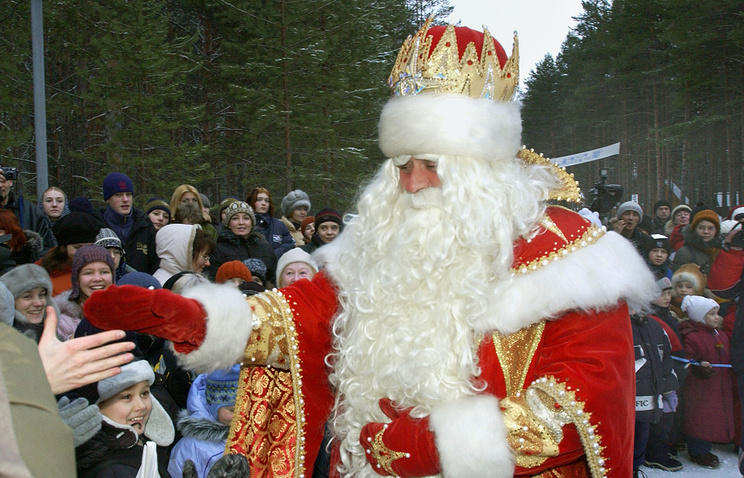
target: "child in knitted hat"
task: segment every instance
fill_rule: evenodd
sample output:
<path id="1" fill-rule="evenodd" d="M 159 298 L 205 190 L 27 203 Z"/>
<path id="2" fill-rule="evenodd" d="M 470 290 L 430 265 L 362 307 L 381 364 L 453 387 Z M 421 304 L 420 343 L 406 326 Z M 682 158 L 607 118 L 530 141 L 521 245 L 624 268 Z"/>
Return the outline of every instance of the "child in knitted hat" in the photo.
<path id="1" fill-rule="evenodd" d="M 726 367 L 730 362 L 730 345 L 728 337 L 719 331 L 723 320 L 718 314 L 719 306 L 714 300 L 704 297 L 691 295 L 684 298 L 682 308 L 691 320 L 680 323 L 680 332 L 683 337 L 686 357 L 694 361 L 684 385 L 684 412 L 685 420 L 683 428 L 691 461 L 705 468 L 718 468 L 720 464 L 717 456 L 711 453 L 711 442 L 730 443 L 734 438 L 733 397 L 731 368 Z"/>
<path id="2" fill-rule="evenodd" d="M 659 234 L 644 235 L 644 247 L 645 257 L 647 264 L 654 274 L 657 280 L 663 277 L 671 278 L 672 272 L 669 266 L 669 255 L 671 251 L 671 245 L 669 240 L 666 236 Z"/>
<path id="3" fill-rule="evenodd" d="M 693 295 L 703 296 L 707 283 L 707 277 L 700 271 L 700 267 L 696 264 L 686 264 L 673 273 L 671 281 L 673 286 L 671 307 L 675 314 L 681 319 L 687 318 L 687 314 L 682 310 L 681 306 L 682 302 L 686 296 Z"/>
<path id="4" fill-rule="evenodd" d="M 96 391 L 98 396 L 97 402 L 102 418 L 102 428 L 96 435 L 76 450 L 77 457 L 78 477 L 109 476 L 128 477 L 135 478 L 141 471 L 143 476 L 156 476 L 153 471 L 161 476 L 167 476 L 168 447 L 173 443 L 175 431 L 172 421 L 158 401 L 150 392 L 150 387 L 154 382 L 154 374 L 147 361 L 140 360 L 122 366 L 120 374 L 98 382 Z"/>
<path id="5" fill-rule="evenodd" d="M 187 402 L 187 409 L 180 412 L 177 426 L 183 437 L 173 448 L 168 468 L 171 477 L 182 476 L 184 463 L 187 459 L 192 460 L 201 476 L 206 476 L 214 464 L 223 455 L 232 417 L 237 394 L 240 365 L 236 364 L 228 370 L 220 370 L 197 376 L 190 389 Z"/>
<path id="6" fill-rule="evenodd" d="M 160 230 L 164 226 L 170 223 L 172 213 L 169 204 L 164 199 L 157 197 L 152 197 L 145 205 L 145 212 L 156 230 Z"/>
<path id="7" fill-rule="evenodd" d="M 215 278 L 215 282 L 219 284 L 226 283 L 233 285 L 236 287 L 244 282 L 251 282 L 253 279 L 250 271 L 246 265 L 243 262 L 235 260 L 236 261 L 229 261 L 221 265 L 218 269 Z"/>

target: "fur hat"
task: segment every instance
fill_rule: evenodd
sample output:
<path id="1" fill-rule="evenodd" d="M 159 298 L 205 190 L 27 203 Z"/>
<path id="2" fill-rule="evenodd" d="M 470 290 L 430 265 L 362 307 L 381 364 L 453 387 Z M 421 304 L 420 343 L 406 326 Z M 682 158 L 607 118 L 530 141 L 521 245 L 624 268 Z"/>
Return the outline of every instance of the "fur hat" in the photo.
<path id="1" fill-rule="evenodd" d="M 689 263 L 681 266 L 673 273 L 672 279 L 672 283 L 674 287 L 681 281 L 686 281 L 691 283 L 693 287 L 693 291 L 695 295 L 702 295 L 707 285 L 707 278 L 700 270 L 700 266 L 694 263 Z"/>
<path id="2" fill-rule="evenodd" d="M 695 214 L 690 224 L 690 229 L 694 231 L 697 226 L 702 220 L 706 220 L 714 224 L 716 229 L 716 236 L 720 235 L 720 219 L 717 213 L 709 209 L 705 209 L 700 211 Z"/>
<path id="3" fill-rule="evenodd" d="M 225 214 L 225 218 L 224 222 L 227 226 L 233 216 L 238 213 L 245 213 L 249 215 L 251 219 L 254 228 L 256 223 L 255 216 L 253 210 L 246 202 L 237 200 L 230 203 L 227 207 Z"/>
<path id="4" fill-rule="evenodd" d="M 166 212 L 171 216 L 172 215 L 171 211 L 170 206 L 164 199 L 158 197 L 154 197 L 149 199 L 145 206 L 145 214 L 149 215 L 152 211 L 157 209 L 162 210 Z"/>
<path id="5" fill-rule="evenodd" d="M 252 281 L 252 276 L 250 271 L 244 263 L 238 260 L 234 260 L 223 263 L 218 269 L 215 276 L 215 282 L 221 284 L 232 278 L 241 278 L 247 282 Z"/>
<path id="6" fill-rule="evenodd" d="M 701 323 L 705 323 L 705 315 L 714 308 L 719 308 L 720 306 L 715 300 L 700 296 L 691 295 L 684 298 L 681 305 L 681 309 L 687 314 L 690 319 Z"/>
<path id="7" fill-rule="evenodd" d="M 315 216 L 315 225 L 316 231 L 322 223 L 327 222 L 334 222 L 340 226 L 338 227 L 342 227 L 343 221 L 341 215 L 338 211 L 330 207 L 321 209 Z"/>
<path id="8" fill-rule="evenodd" d="M 235 405 L 238 388 L 238 382 L 240 371 L 240 364 L 235 364 L 230 369 L 213 371 L 206 376 L 205 395 L 207 409 L 214 419 L 217 420 L 219 408 Z"/>
<path id="9" fill-rule="evenodd" d="M 133 181 L 126 174 L 119 172 L 114 172 L 107 175 L 103 183 L 103 197 L 105 202 L 114 194 L 122 192 L 127 192 L 134 193 Z"/>
<path id="10" fill-rule="evenodd" d="M 290 192 L 282 199 L 281 206 L 285 217 L 289 217 L 294 210 L 301 206 L 306 206 L 309 210 L 311 207 L 309 196 L 303 190 L 297 189 Z"/>
<path id="11" fill-rule="evenodd" d="M 253 277 L 258 277 L 262 282 L 265 286 L 266 282 L 267 267 L 261 259 L 255 258 L 250 258 L 243 261 L 250 271 Z"/>
<path id="12" fill-rule="evenodd" d="M 3 323 L 9 326 L 12 326 L 14 321 L 15 313 L 14 297 L 3 282 L 0 280 L 0 323 Z"/>
<path id="13" fill-rule="evenodd" d="M 300 248 L 295 248 L 284 253 L 278 262 L 277 266 L 276 281 L 277 287 L 280 287 L 281 282 L 281 278 L 283 271 L 289 264 L 299 262 L 304 263 L 311 267 L 314 273 L 318 273 L 318 266 L 310 254 Z"/>
<path id="14" fill-rule="evenodd" d="M 80 294 L 80 286 L 79 275 L 81 270 L 88 264 L 95 262 L 104 262 L 110 267 L 112 274 L 112 283 L 115 283 L 115 266 L 113 258 L 110 252 L 104 247 L 97 245 L 88 245 L 77 250 L 73 258 L 71 276 L 72 287 L 69 299 L 73 301 L 78 299 Z"/>
<path id="15" fill-rule="evenodd" d="M 621 218 L 622 214 L 627 211 L 635 211 L 641 219 L 643 216 L 643 211 L 640 205 L 633 201 L 626 201 L 619 206 L 616 213 L 616 218 Z"/>
<path id="16" fill-rule="evenodd" d="M 53 227 L 53 232 L 57 240 L 58 245 L 63 246 L 82 243 L 94 243 L 99 232 L 101 224 L 91 215 L 83 212 L 74 211 L 59 219 Z"/>
<path id="17" fill-rule="evenodd" d="M 106 228 L 101 228 L 97 236 L 94 244 L 107 248 L 115 248 L 119 249 L 123 254 L 124 250 L 121 240 L 112 229 Z"/>
<path id="18" fill-rule="evenodd" d="M 122 366 L 121 373 L 112 377 L 97 382 L 98 399 L 94 402 L 98 404 L 114 396 L 118 393 L 142 381 L 147 381 L 151 387 L 154 382 L 154 373 L 148 362 L 144 360 L 138 360 Z M 175 435 L 175 429 L 170 418 L 153 394 L 150 394 L 152 409 L 145 427 L 145 435 L 161 446 L 168 446 L 173 442 Z M 126 427 L 129 425 L 115 423 L 103 415 L 103 420 L 119 428 Z"/>
<path id="19" fill-rule="evenodd" d="M 50 277 L 46 270 L 40 266 L 35 264 L 24 264 L 16 267 L 0 277 L 0 281 L 5 284 L 12 295 L 14 300 L 27 291 L 37 288 L 44 288 L 47 293 L 47 297 L 51 299 L 53 290 Z"/>
<path id="20" fill-rule="evenodd" d="M 133 285 L 153 290 L 162 288 L 161 284 L 156 278 L 149 274 L 137 271 L 125 273 L 118 282 L 118 285 Z"/>

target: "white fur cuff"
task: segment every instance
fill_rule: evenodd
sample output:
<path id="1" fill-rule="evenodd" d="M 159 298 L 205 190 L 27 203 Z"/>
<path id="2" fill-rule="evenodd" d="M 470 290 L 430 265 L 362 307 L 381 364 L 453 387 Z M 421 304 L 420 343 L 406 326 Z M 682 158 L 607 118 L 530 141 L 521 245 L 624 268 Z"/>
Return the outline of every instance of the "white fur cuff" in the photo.
<path id="1" fill-rule="evenodd" d="M 499 478 L 511 478 L 514 472 L 514 462 L 512 453 L 506 438 L 507 432 L 502 418 L 498 399 L 490 395 L 480 395 L 451 401 L 435 407 L 430 416 L 430 424 L 435 434 L 443 475 L 449 478 L 469 478 L 476 477 Z"/>
<path id="2" fill-rule="evenodd" d="M 207 331 L 203 342 L 196 351 L 186 354 L 180 354 L 176 352 L 180 365 L 187 369 L 200 373 L 227 368 L 240 361 L 243 356 L 249 338 L 254 326 L 252 310 L 242 293 L 232 285 L 203 284 L 186 290 L 183 296 L 197 300 L 201 303 L 207 313 Z"/>

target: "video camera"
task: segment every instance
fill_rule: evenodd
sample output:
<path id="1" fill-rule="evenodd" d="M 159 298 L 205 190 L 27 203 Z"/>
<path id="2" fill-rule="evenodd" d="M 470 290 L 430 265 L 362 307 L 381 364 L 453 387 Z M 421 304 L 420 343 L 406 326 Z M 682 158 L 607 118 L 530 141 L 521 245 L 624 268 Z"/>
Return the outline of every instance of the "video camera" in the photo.
<path id="1" fill-rule="evenodd" d="M 17 179 L 18 172 L 17 168 L 10 167 L 6 166 L 0 166 L 0 173 L 1 171 L 6 180 L 13 180 Z"/>
<path id="2" fill-rule="evenodd" d="M 609 175 L 607 168 L 600 168 L 600 179 L 589 192 L 589 197 L 591 200 L 590 210 L 597 212 L 602 216 L 604 216 L 611 211 L 613 207 L 619 203 L 623 193 L 623 187 L 618 184 L 607 184 L 607 180 Z"/>

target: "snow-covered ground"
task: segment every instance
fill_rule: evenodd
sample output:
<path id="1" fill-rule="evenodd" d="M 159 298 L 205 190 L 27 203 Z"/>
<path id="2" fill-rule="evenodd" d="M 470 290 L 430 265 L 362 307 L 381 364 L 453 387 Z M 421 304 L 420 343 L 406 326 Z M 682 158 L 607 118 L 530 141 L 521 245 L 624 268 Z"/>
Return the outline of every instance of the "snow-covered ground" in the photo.
<path id="1" fill-rule="evenodd" d="M 738 459 L 737 455 L 734 451 L 734 444 L 725 446 L 719 445 L 714 445 L 712 452 L 718 456 L 721 463 L 721 467 L 715 470 L 705 469 L 689 461 L 687 454 L 683 451 L 679 452 L 677 457 L 683 464 L 683 469 L 677 472 L 669 472 L 662 470 L 645 467 L 640 467 L 646 474 L 648 478 L 739 478 L 742 476 L 738 470 Z"/>

